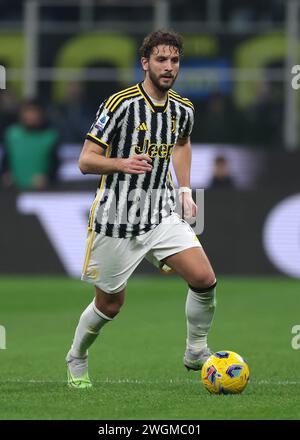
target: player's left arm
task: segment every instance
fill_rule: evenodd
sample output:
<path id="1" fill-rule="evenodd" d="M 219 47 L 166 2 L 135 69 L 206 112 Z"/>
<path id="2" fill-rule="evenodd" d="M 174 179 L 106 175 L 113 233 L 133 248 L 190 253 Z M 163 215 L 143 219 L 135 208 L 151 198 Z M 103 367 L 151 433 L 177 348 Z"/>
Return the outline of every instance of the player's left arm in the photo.
<path id="1" fill-rule="evenodd" d="M 192 151 L 190 137 L 183 138 L 179 138 L 173 150 L 172 159 L 175 172 L 179 186 L 179 188 L 190 188 L 190 175 L 192 155 Z M 183 206 L 184 213 L 184 217 L 187 218 L 195 217 L 197 213 L 197 206 L 192 198 L 192 192 L 190 191 L 188 192 L 181 192 L 179 196 L 181 202 Z"/>

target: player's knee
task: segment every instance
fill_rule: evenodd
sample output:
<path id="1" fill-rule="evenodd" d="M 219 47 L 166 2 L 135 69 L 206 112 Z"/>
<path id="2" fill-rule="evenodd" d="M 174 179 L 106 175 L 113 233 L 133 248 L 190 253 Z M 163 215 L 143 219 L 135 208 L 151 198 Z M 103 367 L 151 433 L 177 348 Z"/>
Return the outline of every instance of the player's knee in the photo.
<path id="1" fill-rule="evenodd" d="M 119 312 L 124 302 L 125 298 L 125 289 L 115 294 L 109 293 L 103 291 L 96 287 L 95 305 L 101 312 L 110 318 L 114 318 Z"/>
<path id="2" fill-rule="evenodd" d="M 124 301 L 119 299 L 116 301 L 103 302 L 102 300 L 100 304 L 97 303 L 97 299 L 95 299 L 95 304 L 98 309 L 104 314 L 110 318 L 113 318 L 119 313 Z"/>
<path id="3" fill-rule="evenodd" d="M 108 317 L 113 318 L 119 313 L 122 306 L 122 304 L 118 303 L 111 303 L 106 305 L 106 309 L 104 313 L 108 316 Z"/>
<path id="4" fill-rule="evenodd" d="M 216 284 L 216 278 L 214 272 L 211 271 L 206 273 L 200 272 L 196 274 L 192 277 L 191 278 L 188 283 L 190 287 L 193 290 L 198 291 L 196 290 L 201 290 L 204 292 L 205 290 L 209 290 L 210 288 Z"/>

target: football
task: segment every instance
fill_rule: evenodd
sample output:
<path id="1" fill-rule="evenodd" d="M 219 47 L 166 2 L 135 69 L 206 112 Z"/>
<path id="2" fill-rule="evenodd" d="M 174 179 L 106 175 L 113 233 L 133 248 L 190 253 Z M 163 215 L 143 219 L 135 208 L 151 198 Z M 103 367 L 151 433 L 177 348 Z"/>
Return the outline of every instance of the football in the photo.
<path id="1" fill-rule="evenodd" d="M 247 385 L 249 378 L 249 374 L 250 374 L 248 365 L 244 359 L 238 354 L 231 351 L 225 350 L 223 351 L 219 351 L 210 356 L 204 364 L 201 371 L 202 380 L 203 384 L 208 391 L 213 394 L 238 394 L 242 392 Z"/>

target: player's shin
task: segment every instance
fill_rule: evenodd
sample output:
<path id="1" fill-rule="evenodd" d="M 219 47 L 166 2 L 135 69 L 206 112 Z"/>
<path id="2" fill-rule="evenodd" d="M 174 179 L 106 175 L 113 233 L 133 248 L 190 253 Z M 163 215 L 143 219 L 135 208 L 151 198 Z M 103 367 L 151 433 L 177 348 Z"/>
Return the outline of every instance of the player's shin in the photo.
<path id="1" fill-rule="evenodd" d="M 71 355 L 78 358 L 82 358 L 86 356 L 88 348 L 91 346 L 99 334 L 102 327 L 107 323 L 113 319 L 109 318 L 96 308 L 94 301 L 92 301 L 82 314 L 75 332 L 74 338 L 71 350 Z"/>
<path id="2" fill-rule="evenodd" d="M 198 353 L 207 346 L 207 336 L 211 326 L 216 306 L 216 282 L 209 289 L 198 289 L 190 287 L 187 297 L 186 302 L 187 333 L 186 349 L 193 353 Z"/>

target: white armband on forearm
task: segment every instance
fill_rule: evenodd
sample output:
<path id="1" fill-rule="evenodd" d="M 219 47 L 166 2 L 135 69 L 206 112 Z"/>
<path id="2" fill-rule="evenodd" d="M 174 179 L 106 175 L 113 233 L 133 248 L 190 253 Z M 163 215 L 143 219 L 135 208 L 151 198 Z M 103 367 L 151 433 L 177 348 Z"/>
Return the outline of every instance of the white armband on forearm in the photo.
<path id="1" fill-rule="evenodd" d="M 187 187 L 180 187 L 178 190 L 178 194 L 180 195 L 182 193 L 187 193 L 191 194 L 192 192 L 191 188 Z"/>

